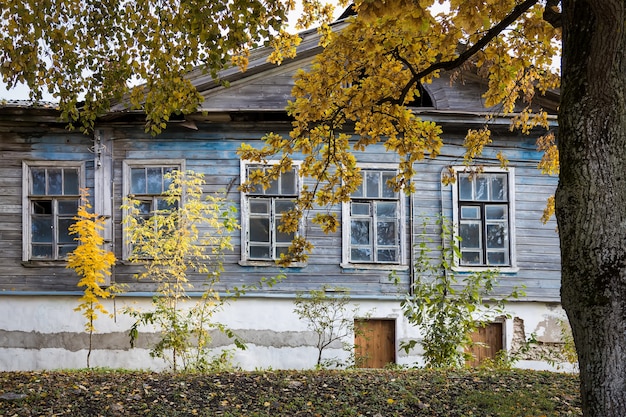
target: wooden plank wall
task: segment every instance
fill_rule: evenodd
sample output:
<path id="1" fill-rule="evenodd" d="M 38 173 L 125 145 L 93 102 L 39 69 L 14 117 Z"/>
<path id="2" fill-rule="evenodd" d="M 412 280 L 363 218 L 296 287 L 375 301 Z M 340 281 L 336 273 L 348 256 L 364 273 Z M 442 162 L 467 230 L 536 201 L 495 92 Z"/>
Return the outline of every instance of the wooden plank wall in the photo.
<path id="1" fill-rule="evenodd" d="M 202 116 L 195 114 L 198 130 L 187 129 L 173 122 L 160 136 L 152 137 L 144 132 L 142 120 L 137 119 L 124 122 L 102 122 L 98 127 L 99 134 L 112 146 L 113 245 L 117 257 L 122 259 L 121 218 L 122 164 L 125 159 L 185 159 L 187 168 L 205 174 L 207 193 L 221 190 L 234 180 L 227 197 L 239 209 L 240 162 L 235 153 L 241 143 L 257 143 L 266 132 L 289 132 L 290 121 L 262 122 L 268 112 L 251 113 L 252 110 L 282 111 L 293 84 L 292 76 L 296 68 L 307 65 L 307 60 L 279 67 L 233 82 L 230 89 L 217 88 L 203 92 L 205 109 L 222 110 L 220 117 L 233 117 L 231 122 L 201 122 Z M 24 114 L 17 118 L 0 114 L 0 216 L 0 291 L 75 291 L 76 276 L 61 265 L 53 267 L 28 267 L 21 263 L 21 165 L 23 159 L 87 161 L 87 187 L 93 187 L 94 170 L 93 155 L 87 149 L 93 144 L 91 137 L 69 132 L 50 118 L 38 120 L 34 112 L 30 123 Z M 557 179 L 540 175 L 536 168 L 540 155 L 536 152 L 533 138 L 510 133 L 507 125 L 491 125 L 495 140 L 478 162 L 496 166 L 495 152 L 503 149 L 516 171 L 516 250 L 519 272 L 503 274 L 500 292 L 507 295 L 513 287 L 525 285 L 528 300 L 559 301 L 559 244 L 554 220 L 545 225 L 539 221 L 546 200 L 555 190 Z M 480 86 L 474 78 L 451 86 L 448 77 L 443 76 L 425 87 L 433 98 L 434 108 L 423 117 L 445 117 L 444 136 L 446 144 L 437 160 L 427 159 L 417 164 L 415 180 L 418 191 L 409 198 L 414 218 L 407 217 L 407 229 L 418 237 L 424 217 L 435 218 L 439 212 L 451 216 L 451 190 L 441 186 L 441 171 L 447 166 L 462 164 L 462 139 L 469 122 L 478 127 L 483 122 L 477 112 L 484 112 Z M 276 267 L 240 266 L 240 233 L 232 235 L 236 250 L 226 256 L 221 288 L 250 283 L 285 272 L 289 278 L 265 293 L 286 294 L 319 288 L 323 285 L 346 287 L 355 295 L 367 297 L 389 296 L 397 293 L 397 288 L 389 282 L 389 271 L 341 268 L 341 230 L 327 235 L 309 222 L 306 228 L 308 236 L 316 247 L 306 267 L 282 269 Z M 130 283 L 133 291 L 152 291 L 155 285 L 134 282 L 136 267 L 119 262 L 115 269 L 115 280 Z M 358 154 L 359 161 L 368 163 L 397 162 L 397 156 L 386 152 L 381 144 Z M 408 269 L 398 272 L 405 290 L 410 278 Z M 438 231 L 430 230 L 434 248 L 437 244 Z"/>
<path id="2" fill-rule="evenodd" d="M 239 183 L 240 162 L 235 153 L 242 142 L 255 143 L 268 131 L 287 132 L 288 122 L 239 122 L 227 124 L 202 124 L 197 131 L 173 127 L 157 138 L 146 135 L 141 127 L 118 126 L 99 130 L 112 142 L 114 206 L 114 245 L 116 256 L 121 259 L 121 218 L 122 162 L 127 159 L 185 159 L 186 168 L 206 174 L 207 192 L 222 190 L 234 180 L 227 196 L 238 210 L 240 202 Z M 2 133 L 0 152 L 1 215 L 0 286 L 2 290 L 47 291 L 75 291 L 76 276 L 61 266 L 32 268 L 22 265 L 21 258 L 21 163 L 22 159 L 69 160 L 87 160 L 87 186 L 93 186 L 93 156 L 87 149 L 92 145 L 91 138 L 62 131 L 54 131 L 43 135 Z M 555 221 L 544 225 L 539 221 L 546 199 L 555 189 L 557 179 L 541 175 L 536 168 L 539 156 L 530 137 L 509 137 L 494 141 L 493 148 L 505 150 L 516 171 L 516 225 L 518 272 L 503 275 L 501 293 L 506 294 L 515 286 L 526 285 L 527 299 L 551 301 L 559 300 L 559 251 Z M 306 267 L 282 270 L 276 267 L 240 266 L 240 233 L 232 235 L 236 250 L 226 256 L 221 288 L 252 283 L 285 272 L 288 278 L 267 292 L 287 294 L 319 288 L 323 285 L 348 287 L 353 295 L 367 296 L 394 295 L 398 289 L 389 282 L 389 271 L 341 268 L 341 231 L 326 235 L 309 222 L 306 233 L 316 247 Z M 413 235 L 420 235 L 423 217 L 435 218 L 440 211 L 451 214 L 451 196 L 449 190 L 442 190 L 440 175 L 445 166 L 459 164 L 462 159 L 461 134 L 446 135 L 447 145 L 436 160 L 426 160 L 416 165 L 417 173 L 414 179 L 418 191 L 410 197 L 413 205 Z M 115 280 L 134 284 L 130 287 L 136 291 L 153 291 L 154 284 L 134 282 L 135 267 L 119 262 L 115 270 Z M 395 162 L 397 157 L 380 146 L 374 146 L 367 152 L 358 154 L 361 162 Z M 488 149 L 484 163 L 494 165 L 494 151 Z M 400 275 L 404 288 L 408 287 L 409 271 L 400 271 Z M 432 230 L 432 237 L 437 237 L 438 231 Z"/>
<path id="3" fill-rule="evenodd" d="M 70 161 L 86 161 L 86 187 L 93 188 L 93 154 L 88 151 L 93 144 L 91 138 L 82 134 L 68 132 L 61 123 L 15 123 L 20 117 L 14 117 L 7 120 L 0 118 L 0 291 L 62 291 L 75 288 L 77 279 L 73 271 L 66 270 L 64 261 L 42 265 L 22 263 L 22 161 L 27 160 Z"/>

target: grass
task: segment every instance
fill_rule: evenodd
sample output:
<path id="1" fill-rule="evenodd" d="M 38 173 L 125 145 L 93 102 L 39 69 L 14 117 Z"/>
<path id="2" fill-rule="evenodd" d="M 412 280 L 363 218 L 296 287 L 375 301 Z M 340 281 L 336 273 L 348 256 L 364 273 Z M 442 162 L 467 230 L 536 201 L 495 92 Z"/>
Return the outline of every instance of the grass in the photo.
<path id="1" fill-rule="evenodd" d="M 161 373 L 103 370 L 24 372 L 0 372 L 0 416 L 228 416 L 308 416 L 312 417 L 343 416 L 361 416 L 384 417 L 399 416 L 518 417 L 581 416 L 577 375 L 527 371 L 493 371 L 483 370 L 449 371 L 416 370 L 336 371 L 290 371 L 199 373 Z"/>

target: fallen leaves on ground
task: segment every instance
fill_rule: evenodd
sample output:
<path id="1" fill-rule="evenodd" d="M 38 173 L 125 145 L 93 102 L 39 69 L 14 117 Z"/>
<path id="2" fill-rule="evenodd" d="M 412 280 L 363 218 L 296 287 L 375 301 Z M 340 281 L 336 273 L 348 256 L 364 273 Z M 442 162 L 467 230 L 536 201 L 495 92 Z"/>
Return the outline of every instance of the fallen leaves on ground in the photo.
<path id="1" fill-rule="evenodd" d="M 385 370 L 325 371 L 279 371 L 212 373 L 162 373 L 104 370 L 83 371 L 8 372 L 0 373 L 0 416 L 168 416 L 305 416 L 309 417 L 354 416 L 388 417 L 393 416 L 439 416 L 524 417 L 581 416 L 577 375 L 527 371 L 446 371 L 414 370 L 392 371 Z"/>

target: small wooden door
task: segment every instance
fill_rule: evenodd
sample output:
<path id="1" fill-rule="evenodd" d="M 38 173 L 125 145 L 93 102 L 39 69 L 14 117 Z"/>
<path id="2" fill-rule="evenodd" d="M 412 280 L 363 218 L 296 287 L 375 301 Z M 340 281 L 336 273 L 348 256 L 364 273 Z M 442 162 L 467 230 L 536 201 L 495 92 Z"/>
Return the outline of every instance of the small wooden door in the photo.
<path id="1" fill-rule="evenodd" d="M 494 359 L 499 351 L 503 349 L 503 327 L 502 323 L 490 323 L 483 327 L 478 328 L 475 332 L 471 334 L 472 341 L 477 344 L 466 350 L 473 355 L 474 359 L 467 362 L 467 366 L 478 366 L 483 361 L 488 358 Z"/>
<path id="2" fill-rule="evenodd" d="M 355 362 L 357 367 L 362 368 L 383 368 L 387 364 L 396 362 L 395 329 L 395 320 L 391 319 L 360 319 L 355 321 Z"/>

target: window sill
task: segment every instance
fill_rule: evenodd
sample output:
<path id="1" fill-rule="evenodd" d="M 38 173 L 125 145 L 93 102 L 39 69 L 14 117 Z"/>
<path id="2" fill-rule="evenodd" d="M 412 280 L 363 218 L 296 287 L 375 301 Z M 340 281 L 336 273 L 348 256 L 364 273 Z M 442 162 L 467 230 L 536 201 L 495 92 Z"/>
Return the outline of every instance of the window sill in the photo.
<path id="1" fill-rule="evenodd" d="M 67 264 L 67 260 L 31 260 L 27 261 L 22 261 L 21 263 L 23 267 L 29 268 L 52 267 L 59 267 L 66 268 Z"/>
<path id="2" fill-rule="evenodd" d="M 519 272 L 519 267 L 513 266 L 500 267 L 494 266 L 465 266 L 459 267 L 461 266 L 456 266 L 451 269 L 456 272 L 467 273 L 479 272 L 487 270 L 496 270 L 500 273 L 515 273 Z"/>
<path id="3" fill-rule="evenodd" d="M 277 265 L 276 261 L 270 260 L 272 261 L 248 260 L 240 260 L 239 263 L 240 266 L 255 267 L 267 267 L 290 268 L 302 268 L 307 266 L 307 263 L 303 262 L 294 262 L 287 266 Z"/>
<path id="4" fill-rule="evenodd" d="M 345 270 L 373 270 L 396 271 L 404 271 L 409 269 L 409 265 L 389 264 L 378 264 L 356 263 L 341 263 L 340 267 Z"/>
<path id="5" fill-rule="evenodd" d="M 123 259 L 121 260 L 117 260 L 116 264 L 118 265 L 129 266 L 141 266 L 149 264 L 151 260 L 147 259 L 138 260 L 134 261 L 131 261 L 127 259 Z"/>

